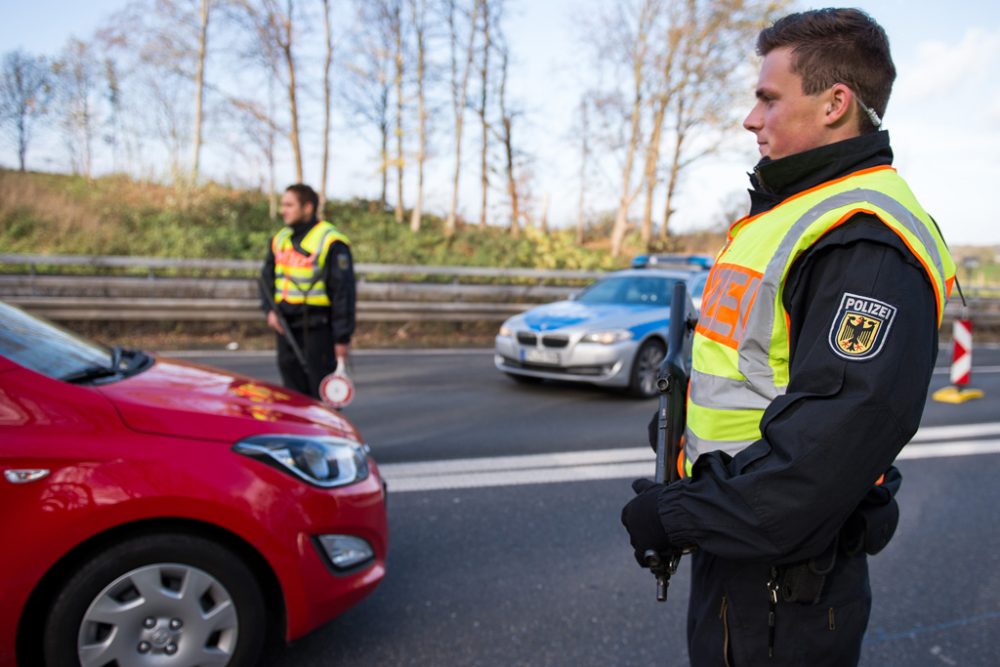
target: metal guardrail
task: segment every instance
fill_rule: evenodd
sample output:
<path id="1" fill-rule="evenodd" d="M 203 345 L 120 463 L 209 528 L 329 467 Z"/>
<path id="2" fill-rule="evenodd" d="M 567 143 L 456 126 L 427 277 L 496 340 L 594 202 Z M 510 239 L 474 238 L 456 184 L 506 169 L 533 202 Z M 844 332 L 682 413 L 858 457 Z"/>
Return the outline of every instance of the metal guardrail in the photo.
<path id="1" fill-rule="evenodd" d="M 28 267 L 31 273 L 0 273 L 0 299 L 53 320 L 132 321 L 259 321 L 262 315 L 254 280 L 246 278 L 164 277 L 151 272 L 156 269 L 216 272 L 233 270 L 255 274 L 261 265 L 253 260 L 216 260 L 143 257 L 0 254 L 0 267 Z M 547 281 L 576 283 L 601 276 L 603 272 L 377 264 L 358 264 L 359 321 L 498 321 L 543 302 L 566 298 L 579 288 L 574 286 L 543 284 Z M 966 288 L 969 314 L 978 327 L 1000 327 L 1000 288 Z M 148 276 L 120 275 L 67 275 L 36 272 L 37 267 L 67 267 L 88 267 L 98 272 L 110 268 L 149 269 Z M 454 279 L 449 282 L 383 282 L 366 280 L 366 276 L 442 276 Z M 947 305 L 945 317 L 949 321 L 960 315 L 961 305 L 956 297 Z M 493 284 L 471 284 L 458 281 L 464 277 L 496 280 Z M 535 279 L 535 284 L 510 284 L 508 279 Z"/>
<path id="2" fill-rule="evenodd" d="M 260 270 L 261 262 L 256 260 L 197 259 L 151 257 L 70 255 L 14 254 L 0 254 L 0 265 L 27 266 L 32 274 L 38 266 L 75 266 L 96 269 L 120 268 L 145 269 L 168 269 L 214 271 L 229 270 L 255 272 Z M 365 263 L 359 263 L 354 266 L 356 274 L 423 275 L 448 276 L 452 277 L 523 278 L 566 280 L 589 280 L 603 275 L 602 271 L 589 271 L 453 266 L 435 266 Z"/>

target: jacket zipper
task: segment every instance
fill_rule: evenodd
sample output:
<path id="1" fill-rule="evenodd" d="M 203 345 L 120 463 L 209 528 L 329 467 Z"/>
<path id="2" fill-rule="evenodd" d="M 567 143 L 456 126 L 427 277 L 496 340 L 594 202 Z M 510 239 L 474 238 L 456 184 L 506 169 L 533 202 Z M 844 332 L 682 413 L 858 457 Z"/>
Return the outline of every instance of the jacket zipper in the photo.
<path id="1" fill-rule="evenodd" d="M 774 656 L 776 612 L 778 598 L 778 573 L 776 567 L 771 567 L 771 577 L 767 584 L 769 599 L 768 630 L 768 654 L 770 658 Z"/>

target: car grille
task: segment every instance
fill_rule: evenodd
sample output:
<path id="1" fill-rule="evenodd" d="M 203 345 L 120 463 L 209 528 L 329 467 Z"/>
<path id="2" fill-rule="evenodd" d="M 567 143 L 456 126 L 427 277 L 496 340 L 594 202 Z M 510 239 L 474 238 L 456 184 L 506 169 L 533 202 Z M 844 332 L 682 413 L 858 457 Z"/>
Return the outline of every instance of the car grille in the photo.
<path id="1" fill-rule="evenodd" d="M 569 368 L 522 362 L 504 357 L 503 360 L 503 365 L 507 367 L 512 368 L 544 372 L 550 374 L 559 374 L 581 376 L 600 376 L 605 375 L 610 372 L 612 366 L 574 366 Z"/>
<path id="2" fill-rule="evenodd" d="M 525 345 L 536 345 L 537 341 L 537 337 L 536 334 L 528 332 L 517 332 L 517 338 L 518 342 Z"/>
<path id="3" fill-rule="evenodd" d="M 542 337 L 543 346 L 551 348 L 564 348 L 568 345 L 569 341 L 568 337 L 564 335 L 546 335 Z"/>

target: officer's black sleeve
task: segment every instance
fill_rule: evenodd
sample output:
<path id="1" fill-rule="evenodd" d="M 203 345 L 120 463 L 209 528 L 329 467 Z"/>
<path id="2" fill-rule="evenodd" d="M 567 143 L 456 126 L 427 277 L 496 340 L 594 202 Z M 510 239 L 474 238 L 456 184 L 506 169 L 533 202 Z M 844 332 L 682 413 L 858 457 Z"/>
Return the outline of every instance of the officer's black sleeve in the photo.
<path id="1" fill-rule="evenodd" d="M 356 304 L 356 288 L 352 256 L 348 246 L 338 241 L 331 245 L 325 268 L 324 279 L 331 304 L 331 322 L 335 344 L 349 344 L 355 330 Z"/>
<path id="2" fill-rule="evenodd" d="M 266 257 L 260 272 L 261 280 L 261 284 L 260 289 L 270 289 L 273 295 L 275 280 L 275 257 L 271 246 L 269 243 Z M 261 296 L 261 308 L 265 313 L 271 309 L 270 302 L 262 292 Z"/>
<path id="3" fill-rule="evenodd" d="M 918 428 L 937 351 L 936 300 L 926 273 L 886 227 L 865 218 L 851 221 L 822 241 L 792 269 L 784 302 L 791 322 L 790 379 L 786 394 L 772 401 L 761 422 L 762 438 L 732 458 L 718 451 L 700 456 L 689 479 L 665 488 L 659 500 L 660 519 L 672 543 L 681 546 L 692 544 L 723 558 L 789 563 L 817 556 L 833 541 L 840 527 Z M 838 321 L 845 293 L 877 300 L 897 308 L 894 315 L 879 335 L 880 352 L 867 360 L 847 359 L 835 353 L 830 330 Z"/>

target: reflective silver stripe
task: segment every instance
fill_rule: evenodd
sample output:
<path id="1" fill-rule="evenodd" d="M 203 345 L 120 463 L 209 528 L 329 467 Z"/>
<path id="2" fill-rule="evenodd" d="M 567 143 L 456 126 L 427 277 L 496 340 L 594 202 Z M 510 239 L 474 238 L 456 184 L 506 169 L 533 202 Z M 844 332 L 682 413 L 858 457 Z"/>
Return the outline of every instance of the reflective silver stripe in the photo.
<path id="1" fill-rule="evenodd" d="M 754 387 L 745 381 L 708 374 L 697 370 L 691 370 L 691 382 L 690 401 L 704 408 L 724 410 L 729 409 L 765 409 L 770 405 L 772 398 L 757 393 Z"/>
<path id="2" fill-rule="evenodd" d="M 722 451 L 732 456 L 734 456 L 747 447 L 757 441 L 755 440 L 729 441 L 715 441 L 700 438 L 693 433 L 690 428 L 687 428 L 685 434 L 685 442 L 684 447 L 685 453 L 688 459 L 693 462 L 701 455 L 713 451 Z"/>
<path id="3" fill-rule="evenodd" d="M 296 289 L 289 290 L 289 296 L 295 296 L 297 297 L 302 296 L 306 297 L 321 296 L 326 296 L 326 292 L 325 289 L 317 289 L 301 290 L 296 288 Z"/>
<path id="4" fill-rule="evenodd" d="M 867 189 L 856 189 L 836 194 L 821 201 L 801 216 L 787 232 L 768 264 L 742 340 L 738 348 L 739 368 L 756 394 L 774 398 L 784 393 L 785 387 L 775 387 L 773 372 L 770 363 L 770 347 L 774 325 L 776 295 L 792 252 L 809 227 L 820 217 L 836 209 L 855 204 L 871 203 L 885 210 L 919 238 L 931 256 L 939 273 L 939 278 L 944 275 L 940 254 L 935 241 L 926 226 L 898 201 L 881 192 Z"/>

